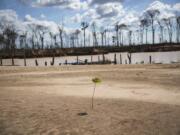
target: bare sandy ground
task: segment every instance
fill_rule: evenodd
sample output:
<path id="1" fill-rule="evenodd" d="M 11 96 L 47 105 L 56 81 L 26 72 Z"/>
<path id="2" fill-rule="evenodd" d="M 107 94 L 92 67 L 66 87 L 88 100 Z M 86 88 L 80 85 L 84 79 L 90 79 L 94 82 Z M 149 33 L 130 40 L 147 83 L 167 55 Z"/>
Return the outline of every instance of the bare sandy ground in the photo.
<path id="1" fill-rule="evenodd" d="M 125 65 L 81 66 L 47 67 L 0 67 L 0 134 L 3 135 L 40 135 L 38 134 L 47 135 L 180 135 L 180 64 L 173 64 L 171 65 Z M 91 81 L 92 77 L 99 77 L 103 82 L 97 86 L 95 97 L 95 107 L 92 111 L 91 107 L 91 98 L 93 89 L 93 85 Z M 86 112 L 89 115 L 81 116 L 77 115 L 82 112 Z"/>

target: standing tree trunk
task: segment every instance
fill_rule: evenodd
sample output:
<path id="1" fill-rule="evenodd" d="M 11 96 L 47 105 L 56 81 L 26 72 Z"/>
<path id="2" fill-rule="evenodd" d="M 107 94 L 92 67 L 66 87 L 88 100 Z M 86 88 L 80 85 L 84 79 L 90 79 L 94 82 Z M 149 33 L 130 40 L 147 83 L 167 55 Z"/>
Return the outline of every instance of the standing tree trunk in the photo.
<path id="1" fill-rule="evenodd" d="M 3 66 L 2 57 L 0 57 L 0 65 Z"/>
<path id="2" fill-rule="evenodd" d="M 131 58 L 131 53 L 128 53 L 127 55 L 129 62 L 129 64 L 131 64 L 131 60 L 132 56 Z"/>
<path id="3" fill-rule="evenodd" d="M 155 43 L 155 33 L 154 24 L 154 20 L 152 20 L 152 36 L 153 46 Z"/>
<path id="4" fill-rule="evenodd" d="M 24 66 L 28 65 L 26 63 L 26 49 L 24 47 Z"/>
<path id="5" fill-rule="evenodd" d="M 146 28 L 146 46 L 147 44 L 147 40 L 148 28 Z"/>
<path id="6" fill-rule="evenodd" d="M 117 64 L 117 58 L 115 53 L 114 56 L 114 64 Z"/>
<path id="7" fill-rule="evenodd" d="M 122 55 L 120 53 L 120 64 L 122 64 Z"/>
<path id="8" fill-rule="evenodd" d="M 85 28 L 84 31 L 84 48 L 86 46 L 85 43 Z"/>
<path id="9" fill-rule="evenodd" d="M 117 46 L 119 46 L 119 30 L 116 30 L 116 34 Z"/>

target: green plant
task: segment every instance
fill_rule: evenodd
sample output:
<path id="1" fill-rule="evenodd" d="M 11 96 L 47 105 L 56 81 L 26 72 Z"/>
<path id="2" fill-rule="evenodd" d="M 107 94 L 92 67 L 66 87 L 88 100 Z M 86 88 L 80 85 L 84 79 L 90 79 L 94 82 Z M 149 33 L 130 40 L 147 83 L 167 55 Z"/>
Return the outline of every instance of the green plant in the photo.
<path id="1" fill-rule="evenodd" d="M 94 84 L 94 88 L 92 98 L 92 110 L 94 106 L 94 96 L 96 88 L 96 85 L 102 82 L 101 81 L 99 78 L 96 77 L 92 79 L 92 81 Z"/>

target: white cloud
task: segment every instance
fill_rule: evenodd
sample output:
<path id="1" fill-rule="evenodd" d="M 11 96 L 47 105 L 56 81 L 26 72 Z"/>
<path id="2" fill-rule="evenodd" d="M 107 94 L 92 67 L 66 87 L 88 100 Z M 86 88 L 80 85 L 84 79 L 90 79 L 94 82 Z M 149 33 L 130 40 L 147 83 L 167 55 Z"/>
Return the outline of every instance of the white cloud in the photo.
<path id="1" fill-rule="evenodd" d="M 35 2 L 34 1 L 32 5 L 35 7 L 57 7 L 67 9 L 71 9 L 75 10 L 86 9 L 88 8 L 88 3 L 85 1 L 81 2 L 80 0 L 39 0 Z"/>
<path id="2" fill-rule="evenodd" d="M 166 4 L 162 2 L 158 1 L 154 1 L 154 2 L 149 5 L 149 6 L 145 11 L 145 12 L 149 10 L 158 10 L 160 13 L 158 17 L 160 19 L 174 17 L 174 12 L 172 6 L 168 4 Z"/>
<path id="3" fill-rule="evenodd" d="M 6 9 L 8 10 L 0 10 L 0 24 L 4 27 L 8 26 L 8 25 L 12 26 L 18 31 L 23 31 L 25 28 L 24 24 L 23 23 L 23 22 L 18 19 L 18 16 L 14 10 L 12 10 Z"/>
<path id="4" fill-rule="evenodd" d="M 171 5 L 163 3 L 163 2 L 158 1 L 154 1 L 154 2 L 150 4 L 148 8 L 145 10 L 161 10 L 159 11 L 166 10 L 171 10 Z"/>
<path id="5" fill-rule="evenodd" d="M 45 27 L 50 31 L 48 32 L 51 32 L 55 34 L 58 33 L 58 26 L 55 22 L 51 21 L 43 20 L 39 20 L 34 18 L 30 15 L 26 15 L 25 18 L 25 22 L 23 22 L 27 25 L 39 25 Z"/>
<path id="6" fill-rule="evenodd" d="M 180 3 L 178 3 L 174 5 L 173 8 L 174 11 L 176 16 L 180 16 Z"/>
<path id="7" fill-rule="evenodd" d="M 130 11 L 132 12 L 127 12 L 121 19 L 119 23 L 120 24 L 132 25 L 136 24 L 139 20 L 139 18 L 136 12 Z"/>
<path id="8" fill-rule="evenodd" d="M 116 2 L 120 3 L 124 1 L 122 0 L 89 0 L 89 3 L 92 5 L 98 5 L 108 3 L 114 3 L 112 2 L 118 3 Z"/>
<path id="9" fill-rule="evenodd" d="M 120 14 L 124 14 L 124 10 L 122 5 L 119 3 L 105 3 L 107 4 L 103 4 L 96 7 L 96 10 L 98 14 L 99 14 L 101 18 L 111 17 L 118 16 Z"/>
<path id="10" fill-rule="evenodd" d="M 81 14 L 78 13 L 69 20 L 72 21 L 74 23 L 81 23 L 82 19 L 82 18 Z"/>

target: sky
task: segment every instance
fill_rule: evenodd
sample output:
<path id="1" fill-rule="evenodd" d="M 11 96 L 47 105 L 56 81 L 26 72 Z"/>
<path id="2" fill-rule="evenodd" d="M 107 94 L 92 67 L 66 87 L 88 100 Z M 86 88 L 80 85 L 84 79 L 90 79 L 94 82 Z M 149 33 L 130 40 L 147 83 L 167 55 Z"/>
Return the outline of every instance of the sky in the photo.
<path id="1" fill-rule="evenodd" d="M 139 18 L 148 10 L 153 9 L 157 9 L 161 11 L 160 18 L 173 17 L 178 13 L 179 15 L 180 9 L 180 0 L 0 0 L 0 21 L 5 23 L 11 23 L 15 24 L 17 28 L 21 29 L 22 31 L 27 29 L 27 25 L 32 24 L 40 24 L 48 27 L 50 31 L 54 33 L 58 33 L 57 25 L 63 25 L 68 32 L 71 32 L 81 27 L 81 22 L 86 21 L 90 24 L 96 21 L 96 25 L 99 27 L 99 31 L 103 27 L 109 27 L 113 26 L 117 23 L 125 23 L 128 25 L 138 24 Z"/>
<path id="2" fill-rule="evenodd" d="M 73 27 L 75 24 L 76 28 L 80 23 L 82 19 L 87 20 L 90 18 L 84 18 L 81 17 L 87 15 L 91 15 L 100 16 L 100 19 L 113 18 L 114 16 L 118 16 L 118 12 L 122 12 L 121 15 L 125 14 L 125 12 L 134 12 L 140 13 L 150 5 L 155 0 L 1 0 L 0 3 L 0 10 L 4 10 L 9 9 L 14 10 L 18 16 L 19 19 L 24 20 L 27 14 L 34 18 L 38 19 L 42 19 L 56 22 L 57 23 L 62 23 L 62 19 L 65 22 L 68 27 Z M 179 3 L 179 0 L 161 0 L 161 2 L 172 5 Z M 108 10 L 109 7 L 109 12 Z"/>

